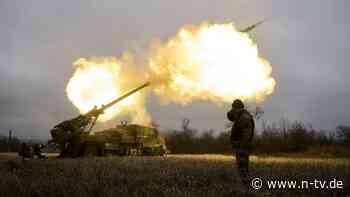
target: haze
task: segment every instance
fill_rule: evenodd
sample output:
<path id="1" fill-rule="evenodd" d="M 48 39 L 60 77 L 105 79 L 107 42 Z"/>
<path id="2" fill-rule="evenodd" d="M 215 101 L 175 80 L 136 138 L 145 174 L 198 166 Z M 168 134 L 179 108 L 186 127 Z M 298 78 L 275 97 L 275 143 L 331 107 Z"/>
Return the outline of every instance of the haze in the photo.
<path id="1" fill-rule="evenodd" d="M 49 138 L 49 129 L 59 122 L 77 115 L 78 111 L 68 100 L 65 93 L 65 86 L 73 71 L 72 62 L 81 57 L 106 56 L 119 57 L 124 50 L 129 50 L 141 57 L 153 41 L 160 39 L 164 41 L 175 34 L 179 28 L 187 24 L 198 24 L 204 21 L 215 23 L 233 22 L 239 27 L 245 27 L 267 17 L 267 22 L 257 28 L 250 34 L 257 42 L 261 55 L 270 61 L 273 67 L 272 75 L 277 81 L 276 90 L 261 105 L 265 111 L 263 118 L 269 122 L 277 121 L 283 117 L 292 121 L 299 120 L 308 123 L 319 129 L 331 130 L 341 124 L 350 124 L 349 114 L 350 108 L 349 99 L 350 95 L 349 80 L 350 68 L 348 64 L 350 47 L 348 41 L 350 30 L 347 20 L 350 16 L 347 10 L 350 3 L 344 0 L 330 1 L 291 1 L 285 0 L 245 1 L 223 0 L 219 1 L 197 0 L 162 1 L 158 0 L 140 1 L 133 0 L 125 1 L 95 1 L 91 0 L 69 1 L 32 1 L 4 0 L 0 4 L 0 134 L 5 134 L 9 129 L 13 129 L 15 135 L 22 138 Z M 200 130 L 213 129 L 218 131 L 223 130 L 230 104 L 219 106 L 210 103 L 198 102 L 188 106 L 174 105 L 161 106 L 154 95 L 146 101 L 154 121 L 164 128 L 180 128 L 183 117 L 191 119 L 191 126 Z M 117 119 L 107 125 L 117 124 L 121 119 Z"/>

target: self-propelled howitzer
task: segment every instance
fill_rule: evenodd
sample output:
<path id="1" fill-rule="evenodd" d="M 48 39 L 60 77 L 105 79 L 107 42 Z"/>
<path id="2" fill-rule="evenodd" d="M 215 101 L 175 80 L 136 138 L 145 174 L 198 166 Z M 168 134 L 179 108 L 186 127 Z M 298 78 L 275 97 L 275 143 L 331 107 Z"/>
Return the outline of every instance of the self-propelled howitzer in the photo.
<path id="1" fill-rule="evenodd" d="M 92 110 L 85 114 L 79 115 L 78 117 L 68 120 L 62 122 L 57 125 L 50 131 L 52 138 L 49 143 L 55 143 L 60 151 L 60 157 L 74 157 L 81 156 L 84 152 L 81 140 L 85 136 L 89 135 L 89 133 L 92 129 L 96 122 L 99 116 L 104 113 L 105 110 L 111 107 L 126 98 L 140 90 L 150 85 L 148 82 L 128 92 L 107 104 L 103 105 L 99 108 L 95 106 Z"/>

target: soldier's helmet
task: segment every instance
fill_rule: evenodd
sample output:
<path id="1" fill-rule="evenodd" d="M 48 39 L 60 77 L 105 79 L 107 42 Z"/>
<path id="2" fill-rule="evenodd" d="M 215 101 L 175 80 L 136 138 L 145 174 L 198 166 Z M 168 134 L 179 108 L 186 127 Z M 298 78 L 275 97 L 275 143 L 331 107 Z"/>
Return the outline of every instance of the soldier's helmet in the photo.
<path id="1" fill-rule="evenodd" d="M 244 107 L 244 103 L 239 99 L 235 99 L 232 104 L 232 108 L 237 109 L 243 109 Z"/>

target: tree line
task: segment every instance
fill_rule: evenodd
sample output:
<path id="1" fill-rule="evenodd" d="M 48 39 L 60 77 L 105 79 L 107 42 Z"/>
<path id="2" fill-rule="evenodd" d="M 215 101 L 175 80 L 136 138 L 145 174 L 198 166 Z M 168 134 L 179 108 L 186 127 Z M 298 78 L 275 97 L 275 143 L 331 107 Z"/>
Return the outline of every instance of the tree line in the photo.
<path id="1" fill-rule="evenodd" d="M 296 153 L 300 153 L 318 156 L 350 157 L 350 126 L 337 126 L 334 131 L 315 130 L 310 124 L 308 125 L 298 121 L 290 122 L 286 119 L 282 119 L 277 123 L 268 124 L 263 121 L 260 131 L 255 130 L 255 135 L 252 144 L 252 151 L 256 154 L 273 154 L 286 153 L 291 154 Z M 214 130 L 199 132 L 195 129 L 189 127 L 190 120 L 184 119 L 181 130 L 173 130 L 167 133 L 166 137 L 167 145 L 172 153 L 182 154 L 203 153 L 218 153 L 231 154 L 232 152 L 230 137 L 230 128 L 217 134 L 215 134 Z"/>
<path id="2" fill-rule="evenodd" d="M 5 136 L 0 135 L 0 152 L 17 152 L 19 149 L 22 141 L 15 137 L 11 137 Z"/>
<path id="3" fill-rule="evenodd" d="M 253 153 L 258 154 L 301 153 L 310 155 L 321 156 L 350 157 L 350 126 L 341 125 L 336 127 L 333 131 L 316 130 L 309 124 L 305 124 L 299 121 L 291 122 L 285 119 L 282 119 L 276 123 L 269 124 L 264 121 L 262 123 L 262 128 L 258 130 L 256 128 L 254 139 L 252 143 L 252 149 Z M 178 130 L 173 130 L 166 132 L 165 137 L 167 146 L 171 153 L 178 154 L 196 154 L 209 153 L 232 154 L 232 149 L 230 139 L 230 125 L 227 126 L 227 130 L 218 133 L 213 130 L 199 132 L 195 129 L 190 127 L 190 119 L 184 119 L 182 123 L 182 129 Z M 0 135 L 0 152 L 17 152 L 22 144 L 21 140 L 13 136 L 11 138 Z"/>

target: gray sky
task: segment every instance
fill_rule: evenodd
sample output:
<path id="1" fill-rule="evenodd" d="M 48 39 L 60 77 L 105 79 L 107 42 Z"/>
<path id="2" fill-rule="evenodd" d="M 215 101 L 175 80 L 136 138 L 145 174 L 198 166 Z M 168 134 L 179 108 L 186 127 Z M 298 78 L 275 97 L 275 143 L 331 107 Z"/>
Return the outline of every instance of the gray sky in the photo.
<path id="1" fill-rule="evenodd" d="M 137 0 L 119 1 L 113 0 L 99 1 L 93 0 L 59 1 L 1 0 L 0 5 L 0 134 L 4 134 L 11 128 L 17 136 L 28 138 L 49 138 L 49 129 L 62 120 L 76 116 L 78 112 L 68 100 L 65 94 L 65 86 L 73 71 L 72 62 L 80 57 L 105 56 L 119 56 L 127 49 L 139 54 L 147 50 L 154 39 L 165 40 L 175 34 L 179 28 L 187 24 L 197 24 L 203 21 L 221 23 L 233 21 L 240 27 L 244 27 L 264 18 L 271 19 L 256 29 L 250 34 L 258 43 L 260 53 L 271 62 L 273 69 L 272 75 L 277 81 L 275 92 L 262 103 L 265 111 L 264 119 L 277 122 L 282 116 L 292 120 L 299 120 L 311 123 L 317 128 L 333 129 L 340 124 L 350 124 L 349 81 L 350 67 L 349 62 L 350 48 L 349 44 L 350 26 L 348 25 L 350 2 L 345 0 L 323 1 L 315 0 L 301 1 L 279 0 L 257 0 L 253 1 L 241 0 L 185 0 L 169 1 L 153 0 L 141 1 Z M 183 118 L 190 117 L 192 126 L 201 130 L 212 128 L 220 131 L 226 122 L 225 114 L 231 104 L 220 106 L 208 103 L 195 103 L 185 107 L 172 104 L 160 107 L 155 97 L 150 97 L 147 101 L 148 108 L 154 120 L 166 128 L 179 127 Z"/>

